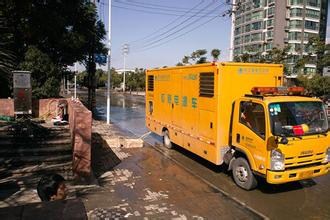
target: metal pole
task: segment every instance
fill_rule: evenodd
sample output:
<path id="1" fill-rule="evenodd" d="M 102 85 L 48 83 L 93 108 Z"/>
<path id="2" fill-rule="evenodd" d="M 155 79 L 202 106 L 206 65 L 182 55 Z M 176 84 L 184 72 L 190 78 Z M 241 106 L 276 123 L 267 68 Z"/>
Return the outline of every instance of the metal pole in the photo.
<path id="1" fill-rule="evenodd" d="M 74 99 L 77 99 L 77 63 L 75 63 L 75 68 L 74 83 Z"/>
<path id="2" fill-rule="evenodd" d="M 124 60 L 124 64 L 123 79 L 123 92 L 125 92 L 126 84 L 126 57 L 128 54 L 129 50 L 129 46 L 128 44 L 124 44 L 122 48 L 122 51 Z"/>
<path id="3" fill-rule="evenodd" d="M 123 78 L 123 92 L 125 92 L 125 80 L 126 66 L 125 59 L 126 61 L 126 56 L 124 53 L 124 65 Z"/>
<path id="4" fill-rule="evenodd" d="M 110 124 L 110 91 L 111 85 L 110 87 L 111 77 L 111 72 L 110 74 L 111 68 L 111 0 L 109 0 L 109 7 L 108 24 L 108 73 L 107 90 L 107 124 Z"/>

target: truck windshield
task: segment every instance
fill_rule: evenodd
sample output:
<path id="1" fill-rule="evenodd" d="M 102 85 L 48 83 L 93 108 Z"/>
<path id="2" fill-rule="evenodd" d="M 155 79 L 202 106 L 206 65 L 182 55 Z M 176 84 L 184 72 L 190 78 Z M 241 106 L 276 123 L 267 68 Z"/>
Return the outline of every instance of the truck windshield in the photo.
<path id="1" fill-rule="evenodd" d="M 271 127 L 273 135 L 298 136 L 308 135 L 313 134 L 323 133 L 327 132 L 328 128 L 328 122 L 324 106 L 321 102 L 280 102 L 278 103 L 273 103 L 269 104 L 269 108 Z"/>

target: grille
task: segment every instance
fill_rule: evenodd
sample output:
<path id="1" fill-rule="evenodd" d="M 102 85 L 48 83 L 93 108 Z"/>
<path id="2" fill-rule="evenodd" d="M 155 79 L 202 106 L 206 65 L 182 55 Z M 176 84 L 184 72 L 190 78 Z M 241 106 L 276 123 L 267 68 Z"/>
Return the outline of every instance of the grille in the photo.
<path id="1" fill-rule="evenodd" d="M 200 79 L 199 96 L 202 97 L 213 97 L 214 95 L 214 73 L 212 72 L 208 72 L 206 73 L 200 73 Z"/>
<path id="2" fill-rule="evenodd" d="M 152 75 L 148 75 L 148 91 L 154 91 L 154 76 Z"/>
<path id="3" fill-rule="evenodd" d="M 325 156 L 325 153 L 321 152 L 323 153 L 319 153 L 307 155 L 292 157 L 286 157 L 285 160 L 285 167 L 289 169 L 299 168 L 310 165 L 321 163 Z"/>

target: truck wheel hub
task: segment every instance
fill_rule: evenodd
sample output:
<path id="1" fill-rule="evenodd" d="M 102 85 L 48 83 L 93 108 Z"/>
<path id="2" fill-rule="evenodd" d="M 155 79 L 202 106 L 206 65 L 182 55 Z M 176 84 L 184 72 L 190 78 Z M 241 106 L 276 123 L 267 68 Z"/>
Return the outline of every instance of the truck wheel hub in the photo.
<path id="1" fill-rule="evenodd" d="M 248 173 L 246 168 L 242 166 L 239 166 L 236 170 L 236 172 L 235 173 L 239 181 L 244 182 L 246 182 L 248 178 Z"/>

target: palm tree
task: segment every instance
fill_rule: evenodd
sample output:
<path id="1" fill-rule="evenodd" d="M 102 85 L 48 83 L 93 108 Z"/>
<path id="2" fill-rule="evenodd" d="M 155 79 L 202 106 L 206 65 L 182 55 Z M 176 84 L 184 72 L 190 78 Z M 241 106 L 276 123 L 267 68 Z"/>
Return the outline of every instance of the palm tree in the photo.
<path id="1" fill-rule="evenodd" d="M 212 58 L 213 56 L 213 61 L 216 62 L 217 62 L 219 57 L 221 53 L 221 50 L 217 49 L 213 49 L 211 52 Z"/>

